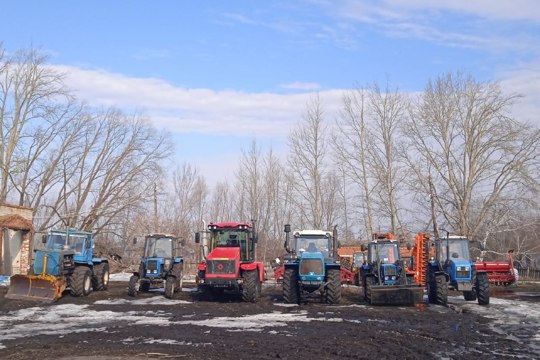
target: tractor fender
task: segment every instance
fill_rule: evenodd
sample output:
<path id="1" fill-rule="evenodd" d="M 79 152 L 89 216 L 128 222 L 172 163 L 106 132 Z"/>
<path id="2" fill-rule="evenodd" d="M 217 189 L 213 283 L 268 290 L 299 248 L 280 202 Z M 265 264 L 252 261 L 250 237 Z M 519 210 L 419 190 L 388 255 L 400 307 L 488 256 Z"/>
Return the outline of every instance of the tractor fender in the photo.
<path id="1" fill-rule="evenodd" d="M 448 273 L 445 271 L 437 271 L 436 270 L 435 275 L 439 275 L 443 274 L 445 276 L 446 282 L 449 282 L 450 281 L 450 277 Z"/>
<path id="2" fill-rule="evenodd" d="M 262 283 L 265 279 L 264 264 L 261 262 L 254 262 L 250 263 L 245 263 L 240 265 L 240 269 L 243 271 L 249 271 L 258 270 L 260 283 L 261 281 Z"/>
<path id="3" fill-rule="evenodd" d="M 251 262 L 253 263 L 244 263 L 240 265 L 240 269 L 244 271 L 250 271 L 254 270 L 258 268 L 258 264 L 255 262 Z"/>

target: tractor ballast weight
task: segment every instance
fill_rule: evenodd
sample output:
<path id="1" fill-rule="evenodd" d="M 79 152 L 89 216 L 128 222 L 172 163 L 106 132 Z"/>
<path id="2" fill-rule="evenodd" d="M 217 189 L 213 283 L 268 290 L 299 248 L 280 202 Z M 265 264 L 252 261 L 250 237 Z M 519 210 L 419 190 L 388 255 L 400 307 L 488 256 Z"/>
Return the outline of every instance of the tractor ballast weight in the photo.
<path id="1" fill-rule="evenodd" d="M 97 258 L 93 257 L 94 239 L 93 233 L 70 229 L 54 230 L 42 236 L 42 241 L 45 245 L 43 250 L 36 250 L 31 273 L 27 275 L 15 274 L 10 279 L 10 286 L 5 298 L 51 302 L 60 298 L 65 289 L 69 289 L 72 296 L 86 296 L 93 290 L 107 290 L 109 281 L 109 265 L 106 259 Z"/>
<path id="2" fill-rule="evenodd" d="M 447 304 L 448 292 L 449 289 L 463 292 L 464 300 L 471 301 L 477 300 L 479 305 L 488 305 L 490 300 L 490 291 L 488 275 L 485 271 L 477 269 L 476 264 L 470 259 L 470 242 L 468 238 L 460 236 L 450 236 L 447 231 L 447 237 L 434 239 L 430 245 L 435 247 L 435 257 L 430 259 L 427 269 L 427 285 L 428 299 L 430 303 L 445 305 Z"/>
<path id="3" fill-rule="evenodd" d="M 408 305 L 412 306 L 423 302 L 423 296 L 424 290 L 423 286 L 414 282 L 414 276 L 408 274 L 401 259 L 397 242 L 391 237 L 375 237 L 367 246 L 367 260 L 362 267 L 362 281 L 364 293 L 364 298 L 370 305 Z M 362 250 L 366 250 L 365 245 Z"/>
<path id="4" fill-rule="evenodd" d="M 150 234 L 145 237 L 144 253 L 141 257 L 138 271 L 133 273 L 129 280 L 128 291 L 128 296 L 135 296 L 140 292 L 144 292 L 148 291 L 152 288 L 164 288 L 164 295 L 168 298 L 172 298 L 176 292 L 182 291 L 183 279 L 183 268 L 184 262 L 182 257 L 177 256 L 177 248 L 182 245 L 174 235 L 166 234 Z M 134 242 L 137 242 L 135 237 Z"/>
<path id="5" fill-rule="evenodd" d="M 205 231 L 197 232 L 195 236 L 195 242 L 201 245 L 202 260 L 198 265 L 198 272 L 196 278 L 198 292 L 203 298 L 212 299 L 218 297 L 226 290 L 233 291 L 240 295 L 244 302 L 256 302 L 261 294 L 262 284 L 265 278 L 263 262 L 255 261 L 257 237 L 255 230 L 255 223 L 253 219 L 251 223 L 226 222 L 222 223 L 210 223 Z"/>
<path id="6" fill-rule="evenodd" d="M 327 304 L 338 304 L 341 300 L 341 290 L 340 265 L 337 260 L 337 225 L 332 232 L 319 230 L 294 230 L 292 242 L 290 236 L 291 228 L 288 223 L 284 228 L 286 235 L 284 247 L 288 254 L 284 257 L 283 298 L 286 303 L 300 303 L 315 295 L 321 295 Z"/>

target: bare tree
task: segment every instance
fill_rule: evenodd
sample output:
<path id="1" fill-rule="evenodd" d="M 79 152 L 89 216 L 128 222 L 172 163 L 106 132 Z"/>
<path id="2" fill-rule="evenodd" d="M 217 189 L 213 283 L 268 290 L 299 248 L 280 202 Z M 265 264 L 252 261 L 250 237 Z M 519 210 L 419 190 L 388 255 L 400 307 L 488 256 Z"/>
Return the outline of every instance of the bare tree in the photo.
<path id="1" fill-rule="evenodd" d="M 398 150 L 400 146 L 400 137 L 398 132 L 405 118 L 407 111 L 407 101 L 403 94 L 396 89 L 391 91 L 387 85 L 384 92 L 375 84 L 368 96 L 372 121 L 370 134 L 372 142 L 368 148 L 369 160 L 373 174 L 377 182 L 376 189 L 378 193 L 377 202 L 380 214 L 384 214 L 390 221 L 390 231 L 396 234 L 400 223 L 398 199 L 398 193 L 407 173 L 403 167 L 401 157 Z"/>
<path id="2" fill-rule="evenodd" d="M 69 95 L 63 83 L 63 74 L 53 70 L 45 65 L 46 58 L 34 50 L 25 51 L 21 50 L 11 56 L 7 56 L 4 49 L 0 45 L 0 201 L 5 202 L 11 187 L 21 184 L 14 184 L 12 175 L 20 173 L 16 165 L 18 157 L 23 157 L 28 144 L 32 144 L 33 140 L 21 141 L 29 126 L 33 126 L 36 121 L 52 122 L 62 115 L 65 107 L 59 104 L 64 100 L 68 99 Z M 20 195 L 18 203 L 24 203 L 24 196 Z M 39 132 L 39 125 L 34 128 Z M 19 194 L 22 188 L 18 187 Z"/>
<path id="3" fill-rule="evenodd" d="M 518 97 L 514 95 L 504 95 L 497 83 L 476 81 L 471 77 L 459 73 L 444 75 L 428 83 L 425 91 L 407 123 L 406 131 L 408 136 L 410 162 L 425 166 L 423 171 L 416 172 L 424 177 L 416 180 L 424 182 L 429 173 L 426 169 L 431 169 L 436 195 L 435 199 L 438 211 L 451 230 L 464 234 L 479 236 L 478 232 L 493 214 L 494 209 L 503 201 L 507 201 L 505 195 L 511 190 L 538 182 L 530 173 L 538 165 L 540 149 L 540 130 L 524 123 L 515 120 L 508 115 L 511 107 Z"/>
<path id="4" fill-rule="evenodd" d="M 359 199 L 358 204 L 363 210 L 362 218 L 365 229 L 370 234 L 374 232 L 373 219 L 373 210 L 372 191 L 374 183 L 370 182 L 370 173 L 368 159 L 368 149 L 371 145 L 369 141 L 370 137 L 366 119 L 367 107 L 367 90 L 361 88 L 348 92 L 343 97 L 343 108 L 337 121 L 337 131 L 334 135 L 332 142 L 338 162 L 349 179 L 358 187 Z"/>
<path id="5" fill-rule="evenodd" d="M 290 154 L 289 159 L 290 176 L 294 179 L 296 198 L 296 209 L 302 212 L 301 224 L 305 220 L 308 225 L 319 229 L 323 224 L 323 177 L 326 170 L 325 157 L 327 149 L 326 138 L 326 128 L 324 124 L 324 112 L 318 95 L 308 103 L 303 120 L 289 135 L 288 140 Z"/>

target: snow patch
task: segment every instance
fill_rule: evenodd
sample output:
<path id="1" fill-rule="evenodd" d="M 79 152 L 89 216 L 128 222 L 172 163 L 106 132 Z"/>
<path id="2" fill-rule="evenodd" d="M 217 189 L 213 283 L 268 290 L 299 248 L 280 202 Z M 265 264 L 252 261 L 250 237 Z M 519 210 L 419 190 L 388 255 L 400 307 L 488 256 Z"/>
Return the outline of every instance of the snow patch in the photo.
<path id="1" fill-rule="evenodd" d="M 94 304 L 101 305 L 123 305 L 127 304 L 136 305 L 169 305 L 188 304 L 192 304 L 192 302 L 181 300 L 169 299 L 159 296 L 155 296 L 157 297 L 152 297 L 148 298 L 131 300 L 123 299 L 119 299 L 99 300 L 94 302 Z"/>
<path id="2" fill-rule="evenodd" d="M 176 325 L 191 325 L 202 326 L 226 329 L 229 331 L 253 331 L 258 332 L 267 327 L 284 327 L 291 322 L 309 322 L 313 321 L 332 322 L 343 322 L 343 319 L 339 318 L 314 318 L 308 317 L 308 312 L 304 310 L 297 313 L 285 313 L 275 312 L 263 314 L 248 315 L 240 317 L 219 317 L 202 320 L 190 320 L 173 322 Z"/>

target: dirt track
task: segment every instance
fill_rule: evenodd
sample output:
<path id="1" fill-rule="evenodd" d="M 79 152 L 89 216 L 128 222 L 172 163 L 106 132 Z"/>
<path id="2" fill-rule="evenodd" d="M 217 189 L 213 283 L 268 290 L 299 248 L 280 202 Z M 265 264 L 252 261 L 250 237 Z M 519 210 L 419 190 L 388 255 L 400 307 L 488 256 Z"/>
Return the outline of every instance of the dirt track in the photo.
<path id="1" fill-rule="evenodd" d="M 0 357 L 4 359 L 48 359 L 67 358 L 118 359 L 159 358 L 198 359 L 294 359 L 298 358 L 321 359 L 424 359 L 439 358 L 462 359 L 506 359 L 511 355 L 531 359 L 531 350 L 521 344 L 519 340 L 494 331 L 489 320 L 458 306 L 382 307 L 367 306 L 361 299 L 360 288 L 344 287 L 344 301 L 340 306 L 330 306 L 313 302 L 299 306 L 284 306 L 281 297 L 281 289 L 277 286 L 264 286 L 262 300 L 254 304 L 241 302 L 232 296 L 217 302 L 198 301 L 195 292 L 183 292 L 173 301 L 166 300 L 160 293 L 146 293 L 139 296 L 136 301 L 126 295 L 126 283 L 112 281 L 107 292 L 94 292 L 87 298 L 73 298 L 68 295 L 51 305 L 4 299 L 6 288 L 0 288 Z"/>

